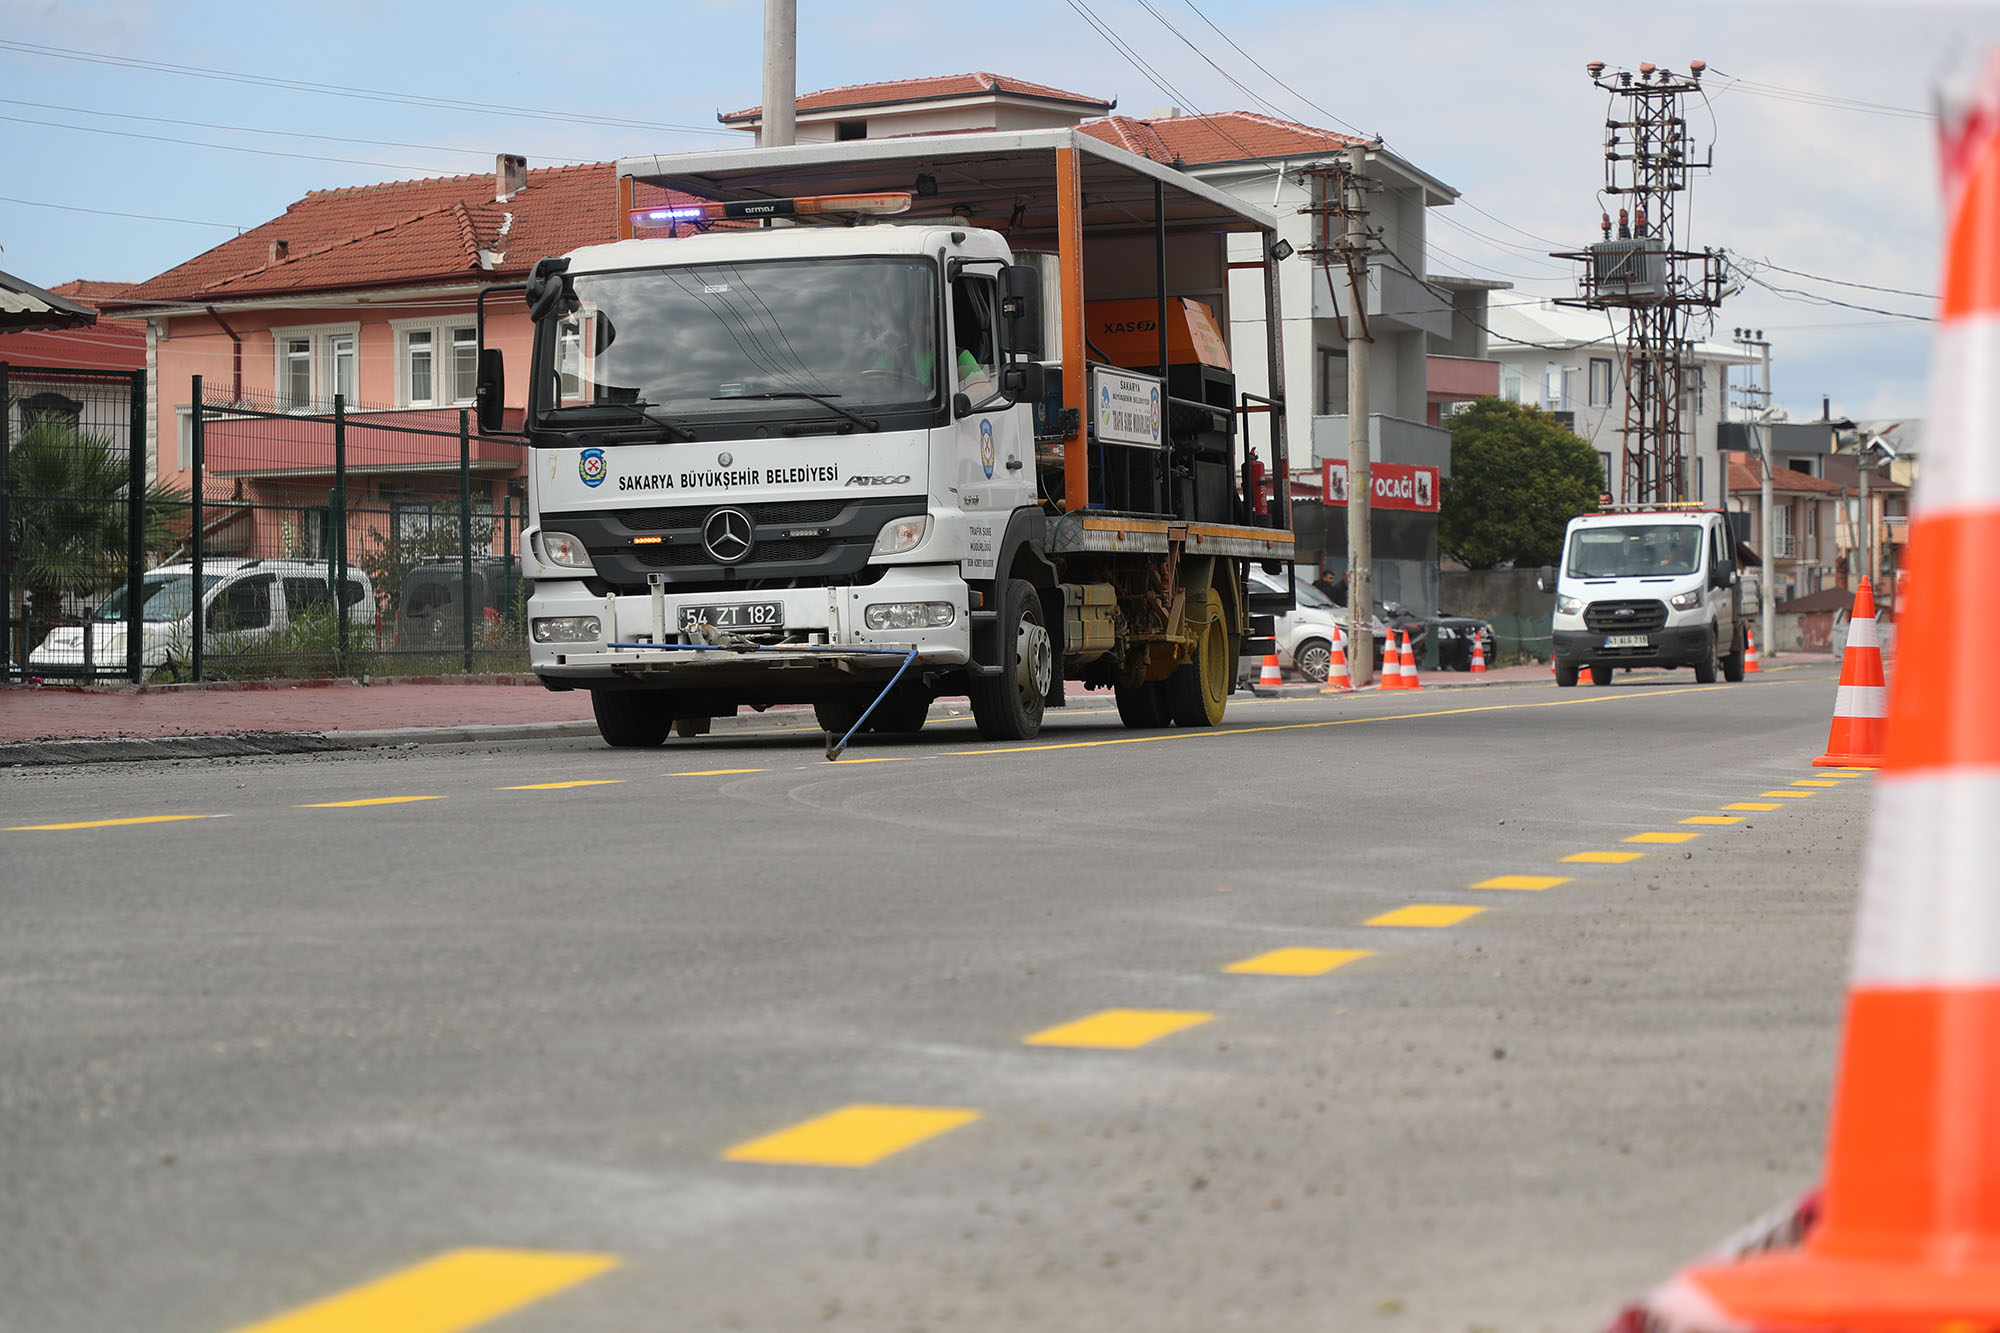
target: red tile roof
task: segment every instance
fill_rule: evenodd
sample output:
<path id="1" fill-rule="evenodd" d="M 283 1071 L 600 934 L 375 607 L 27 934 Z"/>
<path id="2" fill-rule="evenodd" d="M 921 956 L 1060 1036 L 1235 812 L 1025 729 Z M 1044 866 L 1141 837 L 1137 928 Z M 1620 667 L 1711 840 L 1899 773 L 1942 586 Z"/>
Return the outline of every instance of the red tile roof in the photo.
<path id="1" fill-rule="evenodd" d="M 795 109 L 799 113 L 868 108 L 908 102 L 988 95 L 1003 95 L 1066 103 L 1097 112 L 1109 111 L 1116 102 L 1075 93 L 1024 80 L 982 72 L 844 86 L 807 93 L 797 98 Z M 761 118 L 761 105 L 718 116 L 722 123 L 734 123 Z"/>
<path id="2" fill-rule="evenodd" d="M 137 284 L 126 282 L 96 281 L 78 279 L 47 289 L 53 294 L 65 297 L 80 304 L 95 308 L 107 300 L 123 296 L 130 292 Z"/>
<path id="3" fill-rule="evenodd" d="M 1095 137 L 1163 163 L 1191 166 L 1274 157 L 1310 156 L 1344 149 L 1364 140 L 1243 110 L 1151 119 L 1113 116 L 1085 123 L 1078 128 Z"/>
<path id="4" fill-rule="evenodd" d="M 1773 492 L 1792 494 L 1812 494 L 1837 496 L 1851 489 L 1838 482 L 1783 468 L 1773 468 L 1772 473 Z M 1761 490 L 1760 467 L 1756 461 L 1732 451 L 1728 456 L 1728 489 L 1733 493 L 1757 493 Z"/>
<path id="5" fill-rule="evenodd" d="M 280 294 L 497 279 L 525 273 L 540 257 L 619 237 L 619 200 L 613 163 L 530 170 L 525 188 L 503 203 L 495 203 L 492 174 L 427 179 L 311 192 L 274 219 L 118 295 L 133 301 L 222 301 Z M 502 253 L 491 270 L 481 268 L 480 249 Z M 285 257 L 272 259 L 272 242 L 286 243 Z"/>

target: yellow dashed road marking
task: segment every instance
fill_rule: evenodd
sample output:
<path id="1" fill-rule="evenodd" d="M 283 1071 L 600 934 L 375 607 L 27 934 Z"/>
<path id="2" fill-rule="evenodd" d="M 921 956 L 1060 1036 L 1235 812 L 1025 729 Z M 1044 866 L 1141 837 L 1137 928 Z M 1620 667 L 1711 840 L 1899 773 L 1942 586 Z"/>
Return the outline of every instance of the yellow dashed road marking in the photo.
<path id="1" fill-rule="evenodd" d="M 602 779 L 598 780 L 576 780 L 503 787 L 495 790 L 519 791 L 524 790 L 551 790 L 584 787 L 598 785 L 612 785 L 625 781 L 621 779 Z"/>
<path id="2" fill-rule="evenodd" d="M 1841 785 L 1839 781 L 1833 780 L 1798 779 L 1793 781 L 1790 785 L 1798 787 L 1813 788 L 1832 788 Z"/>
<path id="3" fill-rule="evenodd" d="M 1214 1015 L 1204 1012 L 1125 1009 L 1111 1009 L 1065 1024 L 1038 1032 L 1023 1039 L 1026 1045 L 1076 1047 L 1100 1049 L 1134 1049 L 1176 1032 L 1210 1021 Z"/>
<path id="4" fill-rule="evenodd" d="M 970 1109 L 861 1103 L 849 1105 L 791 1127 L 726 1149 L 722 1156 L 725 1161 L 855 1168 L 870 1166 L 894 1154 L 978 1119 L 980 1113 Z"/>
<path id="5" fill-rule="evenodd" d="M 1374 926 L 1449 927 L 1487 910 L 1479 906 L 1431 904 L 1413 904 L 1369 919 L 1365 924 Z"/>
<path id="6" fill-rule="evenodd" d="M 116 818 L 102 820 L 9 827 L 3 831 L 57 831 L 126 826 L 215 818 L 220 816 L 204 814 L 176 814 L 139 817 Z"/>
<path id="7" fill-rule="evenodd" d="M 1636 834 L 1621 840 L 1630 843 L 1665 844 L 1677 844 L 1689 841 L 1700 835 L 1690 832 L 1674 832 L 1655 831 Z"/>
<path id="8" fill-rule="evenodd" d="M 1227 973 L 1284 976 L 1315 976 L 1322 975 L 1346 964 L 1373 955 L 1374 950 L 1297 947 L 1285 947 L 1234 963 L 1223 969 Z"/>
<path id="9" fill-rule="evenodd" d="M 239 1329 L 236 1333 L 459 1333 L 544 1299 L 617 1266 L 620 1260 L 610 1255 L 491 1249 L 460 1249 L 280 1316 Z"/>
<path id="10" fill-rule="evenodd" d="M 1639 852 L 1602 851 L 1585 851 L 1562 857 L 1562 861 L 1570 863 L 1601 864 L 1623 864 L 1642 858 L 1646 854 Z"/>
<path id="11" fill-rule="evenodd" d="M 1724 826 L 1737 824 L 1742 822 L 1740 817 L 1721 815 L 1702 815 L 1681 819 L 1679 823 L 1689 825 L 1703 825 Z"/>
<path id="12" fill-rule="evenodd" d="M 1737 811 L 1773 811 L 1783 808 L 1780 803 L 1772 802 L 1761 803 L 1751 802 L 1736 802 L 1721 807 L 1726 810 Z"/>
<path id="13" fill-rule="evenodd" d="M 837 764 L 873 764 L 893 762 L 904 762 L 917 756 L 885 756 L 883 757 L 849 758 L 836 759 L 830 762 Z"/>
<path id="14" fill-rule="evenodd" d="M 1759 793 L 1760 797 L 1771 798 L 1804 799 L 1816 794 L 1815 792 L 1786 789 L 1778 789 Z"/>
<path id="15" fill-rule="evenodd" d="M 412 795 L 361 799 L 300 805 L 294 808 L 344 808 L 389 805 L 437 800 L 446 798 L 436 795 Z"/>
<path id="16" fill-rule="evenodd" d="M 1573 881 L 1567 877 L 1523 875 L 1517 874 L 1498 876 L 1470 885 L 1474 889 L 1540 891 Z"/>
<path id="17" fill-rule="evenodd" d="M 766 768 L 732 768 L 728 769 L 697 771 L 665 774 L 661 776 L 674 777 L 720 776 L 727 775 L 750 774 L 769 772 Z"/>

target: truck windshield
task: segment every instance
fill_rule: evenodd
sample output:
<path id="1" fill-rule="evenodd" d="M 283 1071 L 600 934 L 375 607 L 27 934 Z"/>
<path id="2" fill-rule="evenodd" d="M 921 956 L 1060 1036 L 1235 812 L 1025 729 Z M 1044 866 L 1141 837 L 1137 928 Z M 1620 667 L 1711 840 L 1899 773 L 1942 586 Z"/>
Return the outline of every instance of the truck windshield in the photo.
<path id="1" fill-rule="evenodd" d="M 679 428 L 735 419 L 835 418 L 849 428 L 868 413 L 927 410 L 939 400 L 936 266 L 908 257 L 860 257 L 700 265 L 576 275 L 573 286 L 580 307 L 538 340 L 539 383 L 552 386 L 540 424 L 555 429 L 602 422 L 604 409 L 618 407 Z"/>
<path id="2" fill-rule="evenodd" d="M 194 584 L 190 574 L 148 574 L 142 584 L 141 615 L 145 623 L 170 623 L 186 618 L 192 609 Z M 94 614 L 94 619 L 110 622 L 126 620 L 126 589 L 120 588 L 107 598 Z M 204 575 L 202 585 L 204 594 L 220 581 L 220 575 Z"/>
<path id="3" fill-rule="evenodd" d="M 1695 573 L 1700 567 L 1703 529 L 1699 525 L 1656 523 L 1581 528 L 1571 534 L 1567 556 L 1567 575 L 1580 579 L 1678 576 Z"/>

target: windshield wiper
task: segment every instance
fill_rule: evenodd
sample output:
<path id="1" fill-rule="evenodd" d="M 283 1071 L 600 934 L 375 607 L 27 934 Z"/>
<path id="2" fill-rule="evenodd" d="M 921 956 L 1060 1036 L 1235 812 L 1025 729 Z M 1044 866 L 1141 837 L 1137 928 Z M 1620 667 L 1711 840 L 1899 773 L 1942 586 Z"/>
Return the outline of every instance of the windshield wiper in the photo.
<path id="1" fill-rule="evenodd" d="M 875 419 L 864 417 L 830 400 L 840 395 L 835 394 L 793 390 L 789 391 L 772 391 L 712 396 L 712 401 L 799 399 L 814 401 L 870 431 L 879 431 L 880 423 Z"/>
<path id="2" fill-rule="evenodd" d="M 587 412 L 605 408 L 622 409 L 649 424 L 659 427 L 666 435 L 669 440 L 692 441 L 698 437 L 692 430 L 668 418 L 656 415 L 649 411 L 655 404 L 646 402 L 606 400 L 598 402 L 572 404 L 552 410 L 559 412 L 582 411 Z"/>

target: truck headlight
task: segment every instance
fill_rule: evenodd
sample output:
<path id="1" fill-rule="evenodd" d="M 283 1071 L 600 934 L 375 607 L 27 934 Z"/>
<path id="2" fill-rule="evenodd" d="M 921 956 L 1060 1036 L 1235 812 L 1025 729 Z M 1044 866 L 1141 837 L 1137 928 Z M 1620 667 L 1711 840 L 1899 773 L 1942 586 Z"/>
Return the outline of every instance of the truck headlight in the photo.
<path id="1" fill-rule="evenodd" d="M 531 622 L 531 634 L 535 641 L 541 643 L 568 642 L 593 642 L 599 639 L 601 628 L 599 619 L 593 616 L 534 618 Z"/>
<path id="2" fill-rule="evenodd" d="M 1681 610 L 1693 609 L 1701 604 L 1701 592 L 1697 589 L 1673 595 L 1669 600 L 1670 604 L 1674 609 Z"/>
<path id="3" fill-rule="evenodd" d="M 926 536 L 930 519 L 928 515 L 893 519 L 880 530 L 870 554 L 875 556 L 900 554 L 914 549 Z"/>
<path id="4" fill-rule="evenodd" d="M 545 531 L 537 535 L 539 555 L 543 563 L 557 567 L 594 573 L 594 566 L 582 540 L 565 532 Z"/>
<path id="5" fill-rule="evenodd" d="M 921 629 L 950 626 L 955 620 L 955 607 L 949 602 L 899 602 L 868 605 L 863 618 L 868 629 L 876 631 L 896 629 Z"/>
<path id="6" fill-rule="evenodd" d="M 1583 608 L 1582 600 L 1574 596 L 1558 595 L 1556 602 L 1556 609 L 1558 614 L 1569 615 L 1580 615 Z"/>

